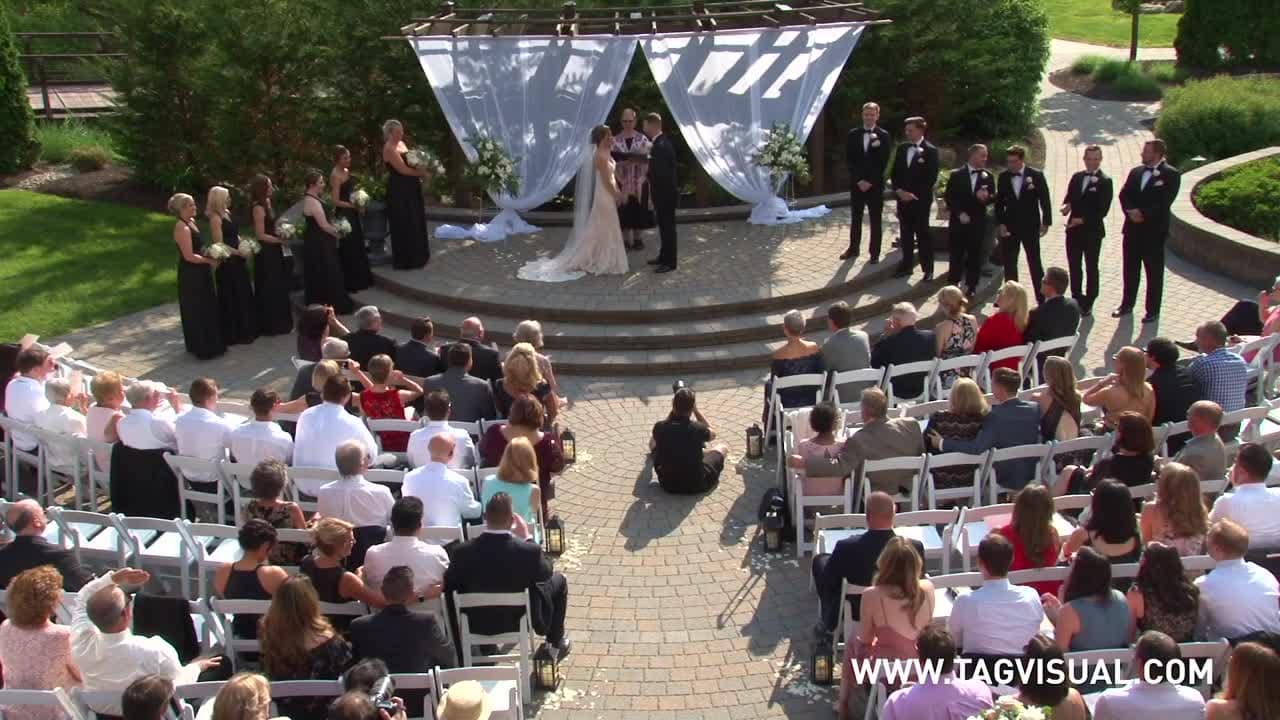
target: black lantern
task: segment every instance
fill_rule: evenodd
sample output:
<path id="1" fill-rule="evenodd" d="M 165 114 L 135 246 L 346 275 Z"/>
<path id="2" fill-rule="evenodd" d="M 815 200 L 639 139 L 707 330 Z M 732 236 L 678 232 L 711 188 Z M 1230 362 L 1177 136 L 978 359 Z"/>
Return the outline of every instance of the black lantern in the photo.
<path id="1" fill-rule="evenodd" d="M 553 515 L 545 524 L 543 536 L 544 549 L 548 554 L 555 555 L 559 555 L 564 552 L 565 544 L 565 531 L 563 522 L 558 515 Z"/>
<path id="2" fill-rule="evenodd" d="M 547 644 L 543 643 L 533 657 L 535 681 L 538 689 L 546 691 L 553 691 L 558 687 L 559 679 L 558 661 L 555 654 Z"/>
<path id="3" fill-rule="evenodd" d="M 576 460 L 576 455 L 575 434 L 567 428 L 561 433 L 560 438 L 564 460 L 565 464 L 573 464 Z"/>
<path id="4" fill-rule="evenodd" d="M 830 685 L 833 681 L 834 649 L 831 634 L 824 634 L 816 639 L 811 660 L 811 681 L 818 685 Z"/>
<path id="5" fill-rule="evenodd" d="M 758 423 L 756 423 L 746 429 L 746 456 L 751 459 L 758 459 L 763 456 L 764 444 L 764 434 Z"/>
<path id="6" fill-rule="evenodd" d="M 763 521 L 764 537 L 766 550 L 770 552 L 777 552 L 781 549 L 783 528 L 785 523 L 779 507 L 771 506 L 767 511 Z"/>

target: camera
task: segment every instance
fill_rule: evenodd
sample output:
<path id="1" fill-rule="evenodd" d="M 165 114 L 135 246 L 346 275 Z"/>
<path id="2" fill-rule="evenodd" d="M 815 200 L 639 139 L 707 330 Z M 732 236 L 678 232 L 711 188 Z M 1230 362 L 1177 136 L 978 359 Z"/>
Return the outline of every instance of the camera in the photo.
<path id="1" fill-rule="evenodd" d="M 686 381 L 682 379 L 678 379 L 673 382 L 672 387 L 672 393 L 673 395 L 680 390 L 688 387 Z"/>
<path id="2" fill-rule="evenodd" d="M 397 707 L 393 701 L 394 686 L 390 677 L 384 675 L 376 681 L 370 690 L 369 694 L 373 703 L 377 709 L 384 710 L 390 715 L 394 717 L 397 711 Z"/>

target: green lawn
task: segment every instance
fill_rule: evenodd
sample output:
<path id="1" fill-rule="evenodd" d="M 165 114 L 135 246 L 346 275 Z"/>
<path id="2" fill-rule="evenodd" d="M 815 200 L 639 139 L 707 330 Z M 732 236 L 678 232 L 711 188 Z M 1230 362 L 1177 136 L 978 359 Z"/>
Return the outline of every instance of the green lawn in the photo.
<path id="1" fill-rule="evenodd" d="M 1131 20 L 1129 15 L 1111 10 L 1111 0 L 1046 0 L 1050 37 L 1094 44 L 1121 47 L 1129 47 Z M 1174 14 L 1141 15 L 1139 39 L 1140 47 L 1172 47 L 1177 31 L 1177 22 L 1181 16 Z"/>
<path id="2" fill-rule="evenodd" d="M 176 299 L 176 249 L 170 237 L 173 218 L 121 205 L 74 200 L 19 190 L 0 190 L 0 313 L 0 340 L 16 341 L 28 332 L 51 338 L 63 333 Z"/>

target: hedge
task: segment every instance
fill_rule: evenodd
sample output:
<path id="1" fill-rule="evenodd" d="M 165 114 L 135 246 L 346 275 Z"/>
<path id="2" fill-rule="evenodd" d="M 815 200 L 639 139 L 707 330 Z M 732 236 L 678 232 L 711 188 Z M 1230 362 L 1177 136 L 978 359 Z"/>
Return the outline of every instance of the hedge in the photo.
<path id="1" fill-rule="evenodd" d="M 1233 156 L 1280 143 L 1280 78 L 1220 76 L 1204 80 L 1190 81 L 1183 86 L 1168 90 L 1155 129 L 1156 135 L 1168 143 L 1171 160 L 1175 165 L 1198 155 L 1211 161 Z"/>
<path id="2" fill-rule="evenodd" d="M 1217 221 L 1253 235 L 1280 240 L 1280 159 L 1273 158 L 1253 162 L 1230 169 L 1217 178 L 1202 185 L 1196 193 L 1195 202 L 1200 211 Z"/>

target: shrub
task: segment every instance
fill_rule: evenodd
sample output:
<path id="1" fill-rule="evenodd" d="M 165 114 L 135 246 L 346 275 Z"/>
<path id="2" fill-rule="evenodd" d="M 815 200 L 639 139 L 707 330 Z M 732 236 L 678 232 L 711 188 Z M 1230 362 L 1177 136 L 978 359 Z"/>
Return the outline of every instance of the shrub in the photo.
<path id="1" fill-rule="evenodd" d="M 1161 98 L 1163 91 L 1159 83 L 1150 76 L 1135 69 L 1118 76 L 1111 84 L 1111 88 L 1126 97 L 1138 100 L 1157 100 Z"/>
<path id="2" fill-rule="evenodd" d="M 1092 75 L 1099 64 L 1106 62 L 1106 58 L 1095 55 L 1087 55 L 1077 58 L 1070 67 L 1071 73 L 1079 75 Z"/>
<path id="3" fill-rule="evenodd" d="M 1095 65 L 1092 76 L 1095 81 L 1108 84 L 1113 83 L 1122 76 L 1130 76 L 1140 74 L 1140 68 L 1125 60 L 1105 59 Z"/>
<path id="4" fill-rule="evenodd" d="M 1280 79 L 1257 77 L 1234 78 L 1223 76 L 1199 81 L 1191 81 L 1181 87 L 1169 90 L 1155 128 L 1157 135 L 1168 143 L 1171 160 L 1175 164 L 1187 158 L 1202 155 L 1211 160 L 1221 159 L 1280 143 Z"/>
<path id="5" fill-rule="evenodd" d="M 70 119 L 62 122 L 48 123 L 37 126 L 37 136 L 40 143 L 40 161 L 56 164 L 69 162 L 72 154 L 79 147 L 96 147 L 106 152 L 109 159 L 114 159 L 114 138 L 102 124 L 90 124 L 77 119 Z"/>
<path id="6" fill-rule="evenodd" d="M 1197 207 L 1211 218 L 1242 231 L 1280 241 L 1280 159 L 1268 159 L 1249 163 L 1224 172 L 1220 177 L 1206 183 L 1199 188 L 1195 197 Z"/>
<path id="7" fill-rule="evenodd" d="M 1175 64 L 1164 62 L 1150 64 L 1144 71 L 1147 76 L 1159 83 L 1166 84 L 1172 84 L 1184 80 L 1186 76 L 1185 72 L 1178 69 Z"/>
<path id="8" fill-rule="evenodd" d="M 29 167 L 37 157 L 39 146 L 36 140 L 34 117 L 26 94 L 27 82 L 18 60 L 17 48 L 9 26 L 7 5 L 0 5 L 0 139 L 0 173 L 12 172 Z"/>
<path id="9" fill-rule="evenodd" d="M 1186 0 L 1185 10 L 1178 24 L 1178 32 L 1175 42 L 1179 65 L 1199 69 L 1226 69 L 1242 67 L 1265 68 L 1280 67 L 1280 0 Z"/>
<path id="10" fill-rule="evenodd" d="M 106 149 L 99 146 L 80 146 L 71 151 L 68 158 L 70 164 L 80 173 L 90 172 L 104 168 L 111 161 L 111 153 Z"/>

